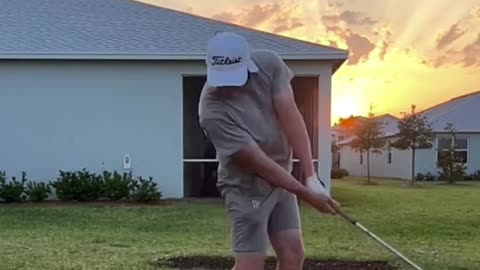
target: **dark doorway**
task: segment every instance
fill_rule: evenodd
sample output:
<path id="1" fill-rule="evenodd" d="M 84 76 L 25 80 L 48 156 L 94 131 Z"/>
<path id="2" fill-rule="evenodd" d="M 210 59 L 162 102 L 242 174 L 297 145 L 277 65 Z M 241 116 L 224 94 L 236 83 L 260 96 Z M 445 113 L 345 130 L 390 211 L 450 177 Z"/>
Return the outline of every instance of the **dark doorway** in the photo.
<path id="1" fill-rule="evenodd" d="M 216 152 L 212 144 L 205 135 L 199 125 L 198 118 L 198 105 L 201 91 L 206 79 L 204 76 L 197 76 L 193 77 L 183 77 L 183 135 L 184 157 L 184 191 L 185 197 L 218 197 L 219 195 L 216 185 L 216 173 L 218 165 L 216 161 Z"/>
<path id="2" fill-rule="evenodd" d="M 183 78 L 183 136 L 184 158 L 184 191 L 185 197 L 218 197 L 219 195 L 216 185 L 218 163 L 216 160 L 216 153 L 213 146 L 201 129 L 198 122 L 198 104 L 202 88 L 206 80 L 206 76 L 189 76 Z M 318 159 L 318 77 L 296 77 L 292 81 L 296 103 L 305 121 L 309 135 L 311 140 L 312 150 L 314 160 Z M 298 176 L 298 169 L 295 162 L 292 174 Z"/>

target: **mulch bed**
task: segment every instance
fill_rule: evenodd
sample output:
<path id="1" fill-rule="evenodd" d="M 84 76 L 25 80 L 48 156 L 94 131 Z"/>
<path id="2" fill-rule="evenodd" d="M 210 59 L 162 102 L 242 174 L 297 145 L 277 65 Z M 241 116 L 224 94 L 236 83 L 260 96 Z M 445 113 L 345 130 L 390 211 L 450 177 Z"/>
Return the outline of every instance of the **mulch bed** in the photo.
<path id="1" fill-rule="evenodd" d="M 233 258 L 204 256 L 194 256 L 192 257 L 176 257 L 163 260 L 158 260 L 155 264 L 160 267 L 167 267 L 177 269 L 195 269 L 200 268 L 212 270 L 232 270 L 234 263 Z M 304 263 L 304 270 L 349 270 L 395 270 L 396 268 L 386 262 L 380 261 L 346 261 L 322 260 L 306 259 Z M 275 270 L 276 264 L 276 259 L 270 257 L 266 259 L 265 270 Z"/>

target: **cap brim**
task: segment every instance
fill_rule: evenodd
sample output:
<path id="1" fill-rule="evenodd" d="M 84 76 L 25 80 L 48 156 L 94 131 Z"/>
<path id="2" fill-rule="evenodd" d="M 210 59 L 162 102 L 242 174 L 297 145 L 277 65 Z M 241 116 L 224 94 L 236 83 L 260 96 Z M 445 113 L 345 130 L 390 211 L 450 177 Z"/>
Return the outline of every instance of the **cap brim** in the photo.
<path id="1" fill-rule="evenodd" d="M 248 69 L 250 72 L 255 73 L 259 71 L 259 69 L 257 65 L 256 65 L 254 61 L 253 62 L 252 60 L 248 62 L 247 65 Z"/>
<path id="2" fill-rule="evenodd" d="M 227 71 L 216 70 L 211 68 L 207 68 L 207 81 L 208 85 L 213 87 L 232 86 L 243 86 L 246 82 L 248 78 L 248 68 L 246 64 L 236 69 Z"/>

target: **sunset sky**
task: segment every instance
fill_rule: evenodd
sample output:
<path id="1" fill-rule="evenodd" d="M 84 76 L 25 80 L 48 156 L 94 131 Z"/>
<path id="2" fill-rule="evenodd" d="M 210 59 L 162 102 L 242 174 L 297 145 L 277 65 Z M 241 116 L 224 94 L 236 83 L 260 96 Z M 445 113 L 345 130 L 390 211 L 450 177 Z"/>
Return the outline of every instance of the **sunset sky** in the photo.
<path id="1" fill-rule="evenodd" d="M 400 112 L 408 110 L 411 103 L 416 105 L 420 110 L 457 96 L 480 90 L 480 0 L 422 0 L 339 0 L 335 1 L 319 0 L 232 0 L 228 1 L 206 0 L 197 1 L 183 0 L 141 0 L 153 4 L 291 37 L 350 50 L 349 61 L 335 74 L 333 80 L 332 121 L 351 115 L 366 115 L 372 102 L 377 114 L 390 113 L 398 116 Z"/>

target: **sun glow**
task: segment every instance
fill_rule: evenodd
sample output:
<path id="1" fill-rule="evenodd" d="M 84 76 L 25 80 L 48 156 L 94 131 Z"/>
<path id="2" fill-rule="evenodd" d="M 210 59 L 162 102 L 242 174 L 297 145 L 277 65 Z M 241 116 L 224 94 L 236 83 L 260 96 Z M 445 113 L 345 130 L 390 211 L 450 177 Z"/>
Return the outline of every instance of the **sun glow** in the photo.
<path id="1" fill-rule="evenodd" d="M 249 0 L 233 0 L 228 2 L 209 0 L 193 2 L 184 0 L 141 0 L 202 16 L 239 24 L 260 30 L 349 50 L 354 63 L 345 63 L 332 77 L 332 124 L 340 117 L 347 117 L 351 115 L 367 115 L 370 105 L 374 104 L 375 114 L 388 113 L 399 116 L 400 112 L 408 110 L 411 104 L 415 104 L 419 109 L 428 107 L 457 96 L 479 90 L 480 55 L 480 7 L 477 0 L 463 0 L 461 5 L 452 5 L 450 0 L 437 0 L 433 6 L 431 0 L 404 0 L 401 5 L 397 0 L 374 1 L 376 0 L 348 1 L 267 0 L 263 1 Z M 215 4 L 216 9 L 207 8 Z M 444 43 L 439 46 L 439 39 Z"/>

